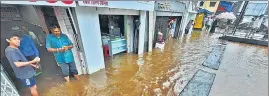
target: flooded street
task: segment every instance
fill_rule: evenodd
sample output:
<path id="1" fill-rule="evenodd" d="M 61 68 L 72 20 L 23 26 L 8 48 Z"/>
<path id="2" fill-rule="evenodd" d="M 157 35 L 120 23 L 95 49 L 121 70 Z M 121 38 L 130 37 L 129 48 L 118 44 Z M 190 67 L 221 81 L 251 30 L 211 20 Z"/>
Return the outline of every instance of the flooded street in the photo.
<path id="1" fill-rule="evenodd" d="M 134 0 L 130 1 L 126 0 L 117 1 L 109 0 L 52 0 L 40 1 L 36 0 L 22 1 L 10 1 L 1 1 L 1 42 L 0 55 L 1 59 L 0 63 L 1 67 L 1 96 L 119 96 L 269 96 L 268 91 L 268 43 L 268 7 L 268 2 L 262 0 L 258 1 L 212 1 L 204 1 L 200 0 L 196 1 L 164 0 Z"/>
<path id="2" fill-rule="evenodd" d="M 94 73 L 90 75 L 81 75 L 79 81 L 71 79 L 71 82 L 67 83 L 62 82 L 50 88 L 45 88 L 41 86 L 38 86 L 41 93 L 39 94 L 42 96 L 152 96 L 157 95 L 162 96 L 179 94 L 179 93 L 184 87 L 191 78 L 196 71 L 200 68 L 204 68 L 202 64 L 208 55 L 212 50 L 212 48 L 223 41 L 217 39 L 218 35 L 203 34 L 203 33 L 193 31 L 190 36 L 186 36 L 180 39 L 173 39 L 166 41 L 166 44 L 164 50 L 159 49 L 155 49 L 151 52 L 143 53 L 145 54 L 140 55 L 129 53 L 124 53 L 116 55 L 112 58 L 106 58 L 106 68 Z M 268 55 L 266 47 L 247 47 L 251 45 L 241 44 L 236 44 L 229 42 L 227 46 L 246 46 L 243 48 L 251 48 L 254 50 L 260 50 L 259 52 L 253 51 L 253 56 L 267 57 Z M 268 61 L 267 58 L 257 58 L 253 61 L 248 61 L 255 64 L 259 62 L 267 63 L 267 66 L 265 63 L 264 65 L 267 69 L 268 65 Z M 243 55 L 236 55 L 236 59 Z"/>

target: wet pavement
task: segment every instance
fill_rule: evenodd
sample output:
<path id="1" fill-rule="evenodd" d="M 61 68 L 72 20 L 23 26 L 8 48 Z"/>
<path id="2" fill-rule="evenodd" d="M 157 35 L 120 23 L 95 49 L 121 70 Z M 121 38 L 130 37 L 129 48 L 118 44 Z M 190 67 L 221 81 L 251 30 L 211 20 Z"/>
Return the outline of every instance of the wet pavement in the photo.
<path id="1" fill-rule="evenodd" d="M 190 80 L 188 84 L 183 90 L 180 94 L 180 96 L 208 96 L 209 93 L 213 84 L 216 74 L 207 72 L 203 70 L 198 70 L 195 74 L 193 78 Z"/>
<path id="2" fill-rule="evenodd" d="M 219 46 L 214 47 L 210 54 L 209 54 L 207 58 L 204 62 L 203 65 L 209 68 L 213 69 L 218 70 L 219 66 L 220 66 L 223 54 L 225 51 L 225 49 L 226 45 L 222 44 L 217 45 Z"/>
<path id="3" fill-rule="evenodd" d="M 216 77 L 210 93 L 209 96 L 268 96 L 268 47 L 259 46 L 255 46 L 247 44 L 237 43 L 231 43 L 226 46 L 226 49 L 223 55 L 223 56 L 219 70 L 215 71 L 216 75 Z"/>
<path id="4" fill-rule="evenodd" d="M 165 48 L 163 50 L 159 49 L 155 49 L 151 52 L 143 53 L 145 54 L 140 55 L 129 53 L 123 53 L 116 55 L 112 58 L 106 58 L 106 68 L 94 73 L 90 75 L 80 75 L 81 80 L 77 80 L 71 79 L 71 82 L 67 83 L 58 80 L 47 82 L 50 85 L 50 83 L 57 83 L 52 86 L 37 86 L 41 96 L 155 96 L 153 95 L 161 96 L 165 96 L 168 94 L 171 96 L 179 94 L 184 87 L 192 77 L 196 71 L 205 67 L 201 65 L 214 47 L 218 45 L 222 41 L 218 39 L 219 35 L 204 34 L 204 33 L 194 31 L 192 34 L 183 37 L 179 39 L 172 39 L 166 42 Z M 264 47 L 257 47 L 257 49 L 262 48 Z"/>

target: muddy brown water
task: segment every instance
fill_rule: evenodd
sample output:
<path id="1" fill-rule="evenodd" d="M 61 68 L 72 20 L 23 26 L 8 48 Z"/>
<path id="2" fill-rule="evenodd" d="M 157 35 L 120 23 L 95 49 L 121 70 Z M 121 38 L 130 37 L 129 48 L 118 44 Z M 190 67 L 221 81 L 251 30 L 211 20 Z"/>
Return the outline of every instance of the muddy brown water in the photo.
<path id="1" fill-rule="evenodd" d="M 58 82 L 53 86 L 38 86 L 38 89 L 41 96 L 154 96 L 155 93 L 154 90 L 160 87 L 161 91 L 161 96 L 164 96 L 168 94 L 168 92 L 174 94 L 174 89 L 175 81 L 170 81 L 171 83 L 169 87 L 167 88 L 163 86 L 163 82 L 169 81 L 169 79 L 177 73 L 175 72 L 168 72 L 174 68 L 180 68 L 184 65 L 201 65 L 214 46 L 222 41 L 217 39 L 218 36 L 200 33 L 201 32 L 194 32 L 189 36 L 185 36 L 180 39 L 173 39 L 166 41 L 165 49 L 155 49 L 151 52 L 143 53 L 145 54 L 140 55 L 129 53 L 123 53 L 116 55 L 112 58 L 105 58 L 106 64 L 106 68 L 94 73 L 90 75 L 81 75 L 80 78 L 82 80 L 77 80 L 71 79 L 71 82 L 67 83 L 63 82 Z M 189 71 L 193 70 L 189 68 Z"/>

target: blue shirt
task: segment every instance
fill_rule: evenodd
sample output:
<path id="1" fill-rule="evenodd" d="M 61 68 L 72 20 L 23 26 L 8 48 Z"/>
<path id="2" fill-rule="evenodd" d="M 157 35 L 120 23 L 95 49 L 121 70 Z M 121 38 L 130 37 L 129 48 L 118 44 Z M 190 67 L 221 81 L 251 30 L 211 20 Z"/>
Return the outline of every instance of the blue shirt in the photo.
<path id="1" fill-rule="evenodd" d="M 33 39 L 29 36 L 28 35 L 24 35 L 19 39 L 21 39 L 19 48 L 22 53 L 26 56 L 30 56 L 35 55 L 33 56 L 39 57 L 39 53 L 38 49 L 37 49 L 35 44 L 34 43 Z"/>
<path id="2" fill-rule="evenodd" d="M 26 62 L 28 61 L 25 57 L 21 52 L 19 49 L 15 48 L 7 47 L 5 50 L 5 54 L 17 78 L 24 79 L 28 79 L 33 77 L 34 75 L 35 77 L 36 72 L 34 70 L 31 65 L 21 66 L 23 67 L 18 67 L 13 63 L 16 62 Z"/>
<path id="3" fill-rule="evenodd" d="M 173 21 L 171 27 L 171 29 L 174 29 L 175 27 L 175 21 Z"/>
<path id="4" fill-rule="evenodd" d="M 66 46 L 73 45 L 73 44 L 68 37 L 64 34 L 62 34 L 58 37 L 54 36 L 53 34 L 49 34 L 46 39 L 46 48 L 63 48 L 63 46 Z M 55 58 L 56 56 L 56 61 L 59 63 L 57 64 L 70 63 L 74 61 L 74 59 L 73 54 L 71 50 L 70 49 L 64 52 L 54 52 Z"/>

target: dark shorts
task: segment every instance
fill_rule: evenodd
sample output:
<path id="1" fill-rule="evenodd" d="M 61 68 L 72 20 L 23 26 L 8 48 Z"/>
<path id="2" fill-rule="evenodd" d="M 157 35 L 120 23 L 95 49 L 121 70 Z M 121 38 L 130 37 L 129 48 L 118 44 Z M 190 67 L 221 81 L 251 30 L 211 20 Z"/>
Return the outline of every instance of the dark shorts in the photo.
<path id="1" fill-rule="evenodd" d="M 20 80 L 25 87 L 31 87 L 35 85 L 36 84 L 35 79 L 35 77 L 31 77 L 33 78 L 25 79 L 20 79 Z"/>
<path id="2" fill-rule="evenodd" d="M 189 29 L 185 29 L 185 34 L 188 34 L 189 33 Z"/>
<path id="3" fill-rule="evenodd" d="M 69 75 L 69 73 L 71 73 L 75 75 L 79 74 L 78 73 L 77 68 L 76 70 L 76 66 L 74 62 L 70 62 L 72 63 L 62 63 L 58 65 L 60 66 L 64 77 L 70 76 Z"/>

